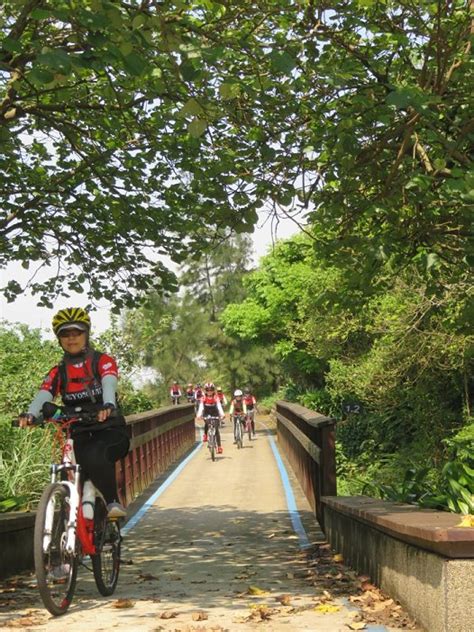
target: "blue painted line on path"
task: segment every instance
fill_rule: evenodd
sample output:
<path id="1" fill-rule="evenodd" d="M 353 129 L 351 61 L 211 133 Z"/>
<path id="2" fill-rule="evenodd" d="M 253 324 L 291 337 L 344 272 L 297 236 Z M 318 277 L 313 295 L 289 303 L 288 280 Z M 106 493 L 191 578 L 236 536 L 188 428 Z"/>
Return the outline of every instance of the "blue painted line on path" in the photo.
<path id="1" fill-rule="evenodd" d="M 278 467 L 285 493 L 288 510 L 293 527 L 293 528 L 299 539 L 299 545 L 302 549 L 310 547 L 311 545 L 303 525 L 301 519 L 296 503 L 295 497 L 291 485 L 286 468 L 280 455 L 273 436 L 267 435 Z"/>
<path id="2" fill-rule="evenodd" d="M 125 525 L 121 530 L 122 534 L 128 533 L 143 517 L 150 508 L 161 495 L 171 484 L 202 447 L 202 441 L 200 436 L 200 442 L 194 449 L 180 464 L 163 483 Z M 200 434 L 202 435 L 202 430 Z"/>

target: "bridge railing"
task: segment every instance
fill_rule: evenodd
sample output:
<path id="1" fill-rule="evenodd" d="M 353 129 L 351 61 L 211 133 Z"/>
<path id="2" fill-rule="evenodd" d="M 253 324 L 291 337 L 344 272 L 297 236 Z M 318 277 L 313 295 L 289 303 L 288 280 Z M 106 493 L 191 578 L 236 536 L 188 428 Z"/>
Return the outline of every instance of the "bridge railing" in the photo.
<path id="1" fill-rule="evenodd" d="M 278 440 L 294 472 L 297 477 L 321 527 L 324 527 L 324 513 L 322 500 L 323 496 L 333 496 L 337 494 L 336 479 L 335 440 L 335 420 L 308 409 L 300 405 L 280 400 L 276 405 L 277 428 Z"/>
<path id="2" fill-rule="evenodd" d="M 128 454 L 116 464 L 118 490 L 122 500 L 128 504 L 145 489 L 155 478 L 168 469 L 169 466 L 191 448 L 195 441 L 194 405 L 189 403 L 184 405 L 166 407 L 128 416 L 126 422 L 131 434 L 131 444 Z"/>
<path id="3" fill-rule="evenodd" d="M 130 451 L 116 466 L 118 488 L 121 499 L 127 505 L 135 499 L 153 480 L 165 471 L 195 444 L 194 406 L 190 403 L 178 406 L 168 407 L 128 416 L 126 420 L 131 437 Z M 0 578 L 33 567 L 33 537 L 35 512 L 13 512 L 0 515 Z"/>

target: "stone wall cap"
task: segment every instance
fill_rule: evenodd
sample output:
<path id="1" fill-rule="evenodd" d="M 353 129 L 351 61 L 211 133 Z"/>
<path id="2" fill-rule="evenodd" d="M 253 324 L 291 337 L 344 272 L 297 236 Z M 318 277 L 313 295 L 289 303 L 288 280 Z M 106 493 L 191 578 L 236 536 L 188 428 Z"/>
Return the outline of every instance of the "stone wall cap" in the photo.
<path id="1" fill-rule="evenodd" d="M 464 528 L 458 526 L 463 517 L 459 514 L 420 508 L 409 504 L 386 501 L 365 496 L 342 497 L 332 496 L 324 496 L 321 501 L 327 506 L 335 511 L 351 516 L 391 535 L 397 538 L 449 557 L 459 557 L 474 558 L 474 528 Z"/>
<path id="2" fill-rule="evenodd" d="M 36 512 L 9 512 L 0 514 L 0 533 L 4 532 L 8 532 L 21 530 L 31 528 L 34 524 Z"/>

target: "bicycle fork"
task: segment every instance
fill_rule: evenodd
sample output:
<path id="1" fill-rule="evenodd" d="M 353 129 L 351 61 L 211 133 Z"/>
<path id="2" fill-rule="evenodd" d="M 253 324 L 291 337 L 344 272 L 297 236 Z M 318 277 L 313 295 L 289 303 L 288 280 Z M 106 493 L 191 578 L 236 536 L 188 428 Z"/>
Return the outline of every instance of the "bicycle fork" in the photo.
<path id="1" fill-rule="evenodd" d="M 79 489 L 80 481 L 79 470 L 80 466 L 73 464 L 62 464 L 60 465 L 53 465 L 51 469 L 52 478 L 52 482 L 56 482 L 56 477 L 59 471 L 73 471 L 74 475 L 73 481 L 62 481 L 59 483 L 68 489 L 69 515 L 66 527 L 66 536 L 64 548 L 66 552 L 70 555 L 74 554 L 76 547 L 77 536 L 82 545 L 83 553 L 89 555 L 97 553 L 93 541 L 93 529 L 94 521 L 85 519 L 82 514 L 82 507 L 80 504 L 80 496 Z M 43 550 L 47 551 L 51 543 L 54 518 L 54 514 L 56 509 L 54 502 L 50 502 L 47 507 L 44 533 L 43 540 Z"/>

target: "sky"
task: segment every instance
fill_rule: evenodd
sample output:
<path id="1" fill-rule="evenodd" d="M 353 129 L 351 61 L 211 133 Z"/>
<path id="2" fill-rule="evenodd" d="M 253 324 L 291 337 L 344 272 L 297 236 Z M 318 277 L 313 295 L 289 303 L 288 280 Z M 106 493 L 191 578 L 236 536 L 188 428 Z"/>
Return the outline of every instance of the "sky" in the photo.
<path id="1" fill-rule="evenodd" d="M 38 298 L 27 294 L 20 296 L 12 303 L 8 303 L 4 297 L 0 294 L 0 320 L 24 323 L 30 326 L 45 329 L 45 337 L 53 337 L 50 326 L 53 315 L 60 309 L 71 306 L 82 306 L 86 301 L 85 295 L 74 294 L 69 298 L 61 297 L 56 303 L 53 309 L 41 308 L 36 305 Z M 260 220 L 253 234 L 254 254 L 255 263 L 270 250 L 275 239 L 284 239 L 300 231 L 298 226 L 293 219 L 281 219 L 277 226 L 263 216 L 260 216 Z M 103 301 L 98 304 L 97 309 L 91 313 L 92 326 L 95 333 L 100 333 L 110 326 L 110 303 Z M 13 264 L 4 270 L 0 270 L 0 286 L 4 285 L 9 279 L 14 278 L 20 283 L 27 281 L 30 272 L 26 271 L 18 264 Z"/>

